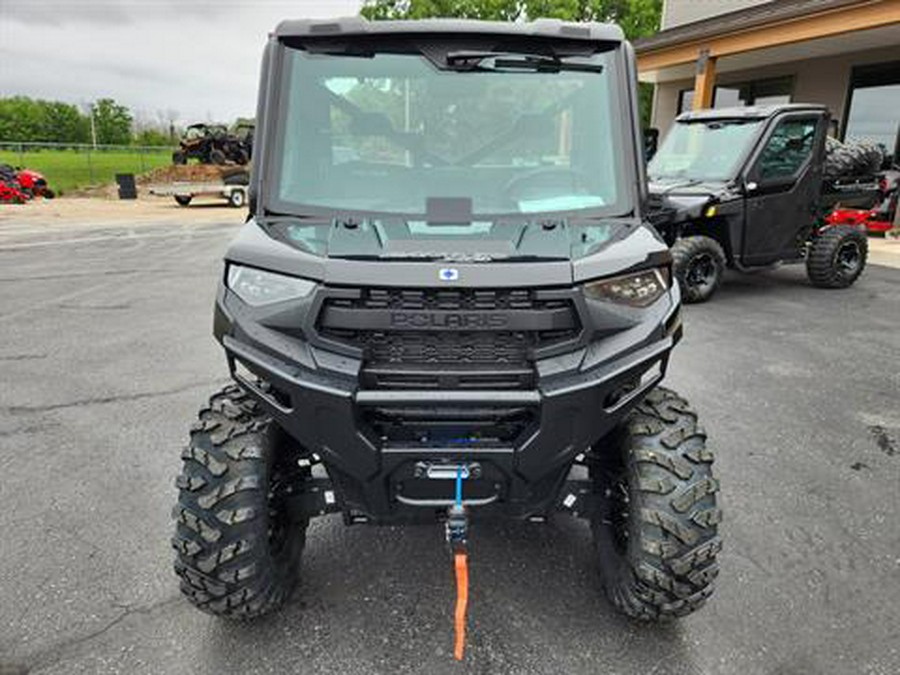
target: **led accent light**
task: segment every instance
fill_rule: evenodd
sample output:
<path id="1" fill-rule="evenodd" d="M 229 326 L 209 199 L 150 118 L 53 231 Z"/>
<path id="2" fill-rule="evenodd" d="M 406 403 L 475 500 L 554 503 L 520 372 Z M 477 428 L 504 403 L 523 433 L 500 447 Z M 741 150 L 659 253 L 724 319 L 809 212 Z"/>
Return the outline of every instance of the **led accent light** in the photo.
<path id="1" fill-rule="evenodd" d="M 665 293 L 669 285 L 669 271 L 665 268 L 657 268 L 588 283 L 584 287 L 584 292 L 587 297 L 597 300 L 607 301 L 634 307 L 645 307 L 650 305 Z"/>

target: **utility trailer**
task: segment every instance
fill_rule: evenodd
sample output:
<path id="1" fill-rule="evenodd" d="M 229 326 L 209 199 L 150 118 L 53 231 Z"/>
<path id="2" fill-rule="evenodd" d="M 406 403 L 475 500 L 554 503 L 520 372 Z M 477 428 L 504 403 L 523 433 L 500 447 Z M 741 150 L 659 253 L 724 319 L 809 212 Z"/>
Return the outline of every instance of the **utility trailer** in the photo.
<path id="1" fill-rule="evenodd" d="M 240 184 L 216 183 L 199 183 L 177 182 L 170 185 L 160 186 L 154 186 L 149 189 L 150 194 L 161 196 L 172 196 L 178 204 L 185 207 L 189 205 L 194 198 L 203 197 L 222 198 L 226 200 L 231 207 L 240 208 L 247 204 L 248 186 Z"/>

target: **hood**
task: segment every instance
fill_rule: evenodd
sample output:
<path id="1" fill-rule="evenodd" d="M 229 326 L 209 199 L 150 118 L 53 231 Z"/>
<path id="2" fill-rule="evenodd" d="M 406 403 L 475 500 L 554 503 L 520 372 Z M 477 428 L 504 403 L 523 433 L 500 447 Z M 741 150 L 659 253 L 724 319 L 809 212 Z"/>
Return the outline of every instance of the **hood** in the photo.
<path id="1" fill-rule="evenodd" d="M 637 220 L 625 219 L 611 221 L 573 222 L 495 223 L 496 229 L 474 223 L 469 228 L 479 225 L 480 231 L 494 233 L 494 237 L 476 238 L 466 231 L 460 236 L 411 236 L 392 243 L 384 228 L 375 228 L 374 223 L 316 222 L 280 218 L 267 220 L 262 224 L 252 220 L 244 226 L 226 254 L 226 260 L 255 267 L 335 284 L 365 284 L 391 286 L 420 286 L 517 287 L 571 284 L 585 279 L 611 275 L 645 265 L 667 264 L 669 257 L 667 246 L 654 231 Z M 432 226 L 440 229 L 459 226 Z"/>
<path id="2" fill-rule="evenodd" d="M 481 220 L 463 224 L 437 224 L 399 218 L 357 218 L 342 217 L 326 220 L 312 220 L 289 217 L 260 219 L 259 226 L 273 238 L 306 253 L 324 258 L 364 261 L 497 262 L 517 262 L 579 259 L 596 253 L 605 247 L 626 237 L 640 225 L 640 221 L 632 218 L 610 219 L 525 218 L 519 219 Z"/>
<path id="3" fill-rule="evenodd" d="M 649 217 L 655 226 L 674 220 L 679 221 L 699 217 L 708 204 L 727 200 L 732 195 L 732 187 L 727 183 L 716 181 L 705 181 L 665 178 L 651 181 L 649 185 Z"/>

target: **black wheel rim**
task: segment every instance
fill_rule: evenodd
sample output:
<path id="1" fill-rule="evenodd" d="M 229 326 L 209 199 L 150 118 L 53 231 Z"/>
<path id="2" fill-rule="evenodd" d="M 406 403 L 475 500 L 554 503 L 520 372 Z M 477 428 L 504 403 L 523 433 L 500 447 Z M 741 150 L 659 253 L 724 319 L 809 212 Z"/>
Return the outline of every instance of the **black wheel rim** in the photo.
<path id="1" fill-rule="evenodd" d="M 609 482 L 605 491 L 606 505 L 605 512 L 602 522 L 608 529 L 611 535 L 612 542 L 617 552 L 623 556 L 627 553 L 629 541 L 630 500 L 626 476 L 622 473 Z"/>
<path id="2" fill-rule="evenodd" d="M 269 494 L 268 503 L 268 541 L 270 553 L 276 557 L 283 551 L 287 538 L 287 534 L 289 525 L 284 502 L 287 495 L 284 485 L 275 484 Z"/>
<path id="3" fill-rule="evenodd" d="M 856 274 L 861 265 L 862 255 L 859 243 L 855 241 L 845 241 L 838 249 L 835 255 L 835 265 L 839 270 L 848 275 Z"/>
<path id="4" fill-rule="evenodd" d="M 710 253 L 699 253 L 692 258 L 688 263 L 685 278 L 686 283 L 689 287 L 704 291 L 710 288 L 714 285 L 717 274 L 717 267 L 715 261 Z"/>
<path id="5" fill-rule="evenodd" d="M 268 536 L 269 550 L 273 557 L 277 557 L 284 552 L 293 523 L 287 503 L 292 493 L 302 482 L 306 476 L 306 472 L 298 466 L 292 453 L 287 453 L 291 459 L 282 458 L 275 468 L 271 477 L 270 488 L 268 495 Z"/>

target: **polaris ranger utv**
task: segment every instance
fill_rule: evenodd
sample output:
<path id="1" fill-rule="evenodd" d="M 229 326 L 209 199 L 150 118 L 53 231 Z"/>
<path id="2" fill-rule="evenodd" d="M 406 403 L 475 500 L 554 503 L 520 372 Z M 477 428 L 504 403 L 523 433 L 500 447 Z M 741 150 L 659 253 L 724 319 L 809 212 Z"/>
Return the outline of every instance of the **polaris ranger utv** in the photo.
<path id="1" fill-rule="evenodd" d="M 234 384 L 213 395 L 192 431 L 178 482 L 176 566 L 183 592 L 198 608 L 222 616 L 254 617 L 279 607 L 292 591 L 309 518 L 337 511 L 347 525 L 443 522 L 455 559 L 463 617 L 468 522 L 494 516 L 542 522 L 559 510 L 585 517 L 593 528 L 601 573 L 611 601 L 629 616 L 647 620 L 687 615 L 709 598 L 717 568 L 719 510 L 704 432 L 684 398 L 658 387 L 681 332 L 680 299 L 667 246 L 644 219 L 646 197 L 633 51 L 617 26 L 541 20 L 526 24 L 449 21 L 379 22 L 350 19 L 325 22 L 291 21 L 279 24 L 264 52 L 249 219 L 227 252 L 215 308 L 214 333 L 225 352 Z"/>
<path id="2" fill-rule="evenodd" d="M 783 262 L 805 262 L 810 281 L 821 288 L 842 288 L 853 284 L 863 271 L 867 255 L 867 240 L 863 229 L 850 226 L 826 224 L 824 218 L 837 202 L 872 201 L 877 184 L 875 179 L 840 181 L 822 179 L 829 114 L 824 106 L 791 104 L 774 106 L 721 109 L 680 114 L 649 166 L 652 222 L 672 248 L 675 275 L 687 303 L 709 300 L 721 283 L 726 267 L 742 271 L 761 269 Z"/>

